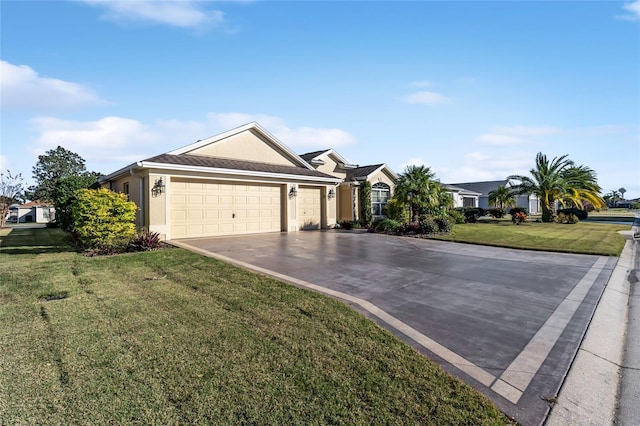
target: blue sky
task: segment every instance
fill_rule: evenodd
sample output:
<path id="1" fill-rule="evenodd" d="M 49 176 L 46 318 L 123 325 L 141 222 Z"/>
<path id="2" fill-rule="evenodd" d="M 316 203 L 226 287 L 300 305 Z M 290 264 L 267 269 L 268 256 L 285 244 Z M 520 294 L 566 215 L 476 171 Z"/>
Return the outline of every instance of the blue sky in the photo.
<path id="1" fill-rule="evenodd" d="M 362 165 L 386 162 L 397 173 L 409 164 L 426 164 L 445 183 L 502 179 L 509 175 L 528 173 L 538 151 L 552 157 L 566 154 L 577 163 L 594 168 L 605 193 L 624 186 L 627 198 L 640 197 L 640 1 L 549 1 L 299 2 L 121 1 L 109 0 L 59 1 L 1 1 L 1 130 L 0 168 L 22 173 L 28 184 L 38 155 L 60 145 L 85 157 L 88 170 L 109 173 L 132 162 L 154 156 L 255 120 L 298 153 L 333 147 L 350 162 Z"/>

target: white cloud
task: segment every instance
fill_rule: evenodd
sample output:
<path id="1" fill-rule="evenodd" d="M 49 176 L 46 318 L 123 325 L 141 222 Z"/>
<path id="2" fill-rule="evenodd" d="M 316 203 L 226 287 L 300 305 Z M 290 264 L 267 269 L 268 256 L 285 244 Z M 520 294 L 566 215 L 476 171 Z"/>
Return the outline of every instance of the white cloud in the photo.
<path id="1" fill-rule="evenodd" d="M 498 145 L 502 146 L 511 145 L 518 145 L 523 143 L 524 141 L 520 138 L 515 137 L 507 135 L 494 133 L 486 133 L 488 134 L 483 134 L 478 137 L 478 141 L 484 144 L 491 145 Z"/>
<path id="2" fill-rule="evenodd" d="M 154 146 L 156 141 L 163 139 L 163 134 L 157 129 L 152 129 L 136 120 L 112 116 L 93 121 L 76 121 L 66 120 L 50 117 L 41 117 L 33 119 L 32 123 L 39 134 L 30 148 L 34 154 L 41 154 L 60 145 L 67 149 L 77 153 L 87 161 L 99 161 L 103 160 L 129 162 L 142 159 L 138 155 L 144 155 Z"/>
<path id="3" fill-rule="evenodd" d="M 506 127 L 494 127 L 492 132 L 483 134 L 478 137 L 477 141 L 483 144 L 500 146 L 519 145 L 528 142 L 530 138 L 545 136 L 553 136 L 561 134 L 565 131 L 557 127 L 545 126 L 536 127 L 520 126 L 512 126 Z"/>
<path id="4" fill-rule="evenodd" d="M 93 121 L 77 121 L 48 117 L 35 118 L 31 122 L 38 135 L 29 148 L 34 155 L 38 155 L 59 145 L 78 154 L 86 160 L 88 169 L 105 172 L 109 172 L 133 162 L 157 155 L 234 128 L 252 121 L 256 121 L 285 144 L 293 148 L 316 149 L 340 147 L 357 143 L 355 138 L 346 131 L 334 128 L 290 127 L 279 117 L 238 113 L 211 113 L 202 121 L 160 120 L 149 124 L 133 119 L 114 116 L 106 117 Z"/>
<path id="5" fill-rule="evenodd" d="M 441 94 L 435 92 L 427 91 L 419 91 L 406 96 L 404 99 L 405 102 L 413 104 L 419 104 L 433 106 L 451 103 L 452 99 Z"/>
<path id="6" fill-rule="evenodd" d="M 335 128 L 319 128 L 305 127 L 291 128 L 279 117 L 264 115 L 257 115 L 242 113 L 210 113 L 208 116 L 209 123 L 213 125 L 217 133 L 228 130 L 253 121 L 257 122 L 284 143 L 292 147 L 297 147 L 316 148 L 320 149 L 327 148 L 337 148 L 355 144 L 356 140 L 352 135 L 345 131 Z"/>
<path id="7" fill-rule="evenodd" d="M 2 95 L 2 109 L 48 109 L 52 108 L 59 109 L 76 108 L 85 106 L 105 104 L 106 102 L 90 89 L 80 84 L 47 77 L 43 77 L 30 67 L 25 65 L 15 65 L 5 61 L 0 61 L 0 73 L 2 77 L 0 81 L 0 91 Z"/>
<path id="8" fill-rule="evenodd" d="M 630 3 L 626 3 L 623 5 L 623 9 L 630 13 L 619 17 L 626 20 L 640 20 L 640 0 L 636 0 L 636 1 Z"/>
<path id="9" fill-rule="evenodd" d="M 423 158 L 411 158 L 406 162 L 401 164 L 400 167 L 400 172 L 404 172 L 405 169 L 410 166 L 428 166 Z"/>
<path id="10" fill-rule="evenodd" d="M 119 23 L 126 23 L 136 21 L 144 21 L 172 26 L 182 28 L 202 28 L 210 26 L 220 26 L 224 21 L 224 13 L 218 10 L 204 10 L 205 1 L 198 1 L 184 0 L 176 1 L 142 0 L 137 1 L 125 0 L 79 0 L 85 3 L 106 9 L 101 18 Z"/>
<path id="11" fill-rule="evenodd" d="M 490 153 L 474 152 L 464 155 L 459 164 L 453 167 L 434 165 L 434 169 L 442 182 L 449 183 L 482 181 L 499 180 L 506 179 L 509 175 L 516 174 L 528 174 L 528 170 L 532 167 L 535 157 L 535 153 L 531 152 L 517 151 L 508 152 L 501 148 Z"/>
<path id="12" fill-rule="evenodd" d="M 485 160 L 489 158 L 487 155 L 480 152 L 471 152 L 464 155 L 464 158 L 467 159 L 474 161 L 480 161 Z"/>

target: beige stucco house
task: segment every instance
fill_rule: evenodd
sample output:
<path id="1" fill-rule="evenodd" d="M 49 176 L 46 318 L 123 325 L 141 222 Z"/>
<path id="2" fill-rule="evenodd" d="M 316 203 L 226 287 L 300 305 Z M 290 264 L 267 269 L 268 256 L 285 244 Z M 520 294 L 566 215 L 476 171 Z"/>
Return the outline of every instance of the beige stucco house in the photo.
<path id="1" fill-rule="evenodd" d="M 134 163 L 100 179 L 101 186 L 125 193 L 139 206 L 137 225 L 159 233 L 165 239 L 173 239 L 212 236 L 327 228 L 336 224 L 336 198 L 331 196 L 342 179 L 316 170 L 257 123 L 251 123 L 163 154 Z"/>
<path id="2" fill-rule="evenodd" d="M 174 239 L 271 232 L 291 232 L 334 227 L 338 221 L 357 219 L 358 203 L 356 188 L 362 180 L 369 180 L 374 185 L 372 208 L 380 213 L 393 188 L 395 176 L 384 164 L 374 166 L 360 167 L 349 164 L 332 149 L 299 156 L 255 122 L 235 129 L 129 165 L 100 179 L 101 186 L 125 194 L 138 206 L 137 225 L 159 233 L 163 239 Z"/>

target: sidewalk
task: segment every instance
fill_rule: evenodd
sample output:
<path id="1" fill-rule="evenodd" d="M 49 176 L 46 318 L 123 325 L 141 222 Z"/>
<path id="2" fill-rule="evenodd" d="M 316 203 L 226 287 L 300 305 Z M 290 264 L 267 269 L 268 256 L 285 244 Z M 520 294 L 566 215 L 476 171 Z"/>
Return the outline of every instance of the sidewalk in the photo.
<path id="1" fill-rule="evenodd" d="M 551 411 L 545 424 L 550 426 L 587 425 L 638 424 L 638 405 L 640 386 L 640 370 L 632 370 L 639 367 L 640 358 L 632 358 L 634 351 L 625 351 L 627 333 L 630 333 L 629 343 L 638 345 L 640 339 L 638 334 L 640 325 L 638 306 L 633 311 L 628 308 L 631 299 L 638 305 L 638 291 L 630 299 L 631 283 L 637 280 L 635 270 L 638 266 L 638 243 L 633 240 L 632 231 L 626 231 L 627 242 L 601 298 L 588 330 L 558 396 L 557 402 Z M 621 389 L 620 412 L 616 421 L 619 388 Z M 640 356 L 637 346 L 635 356 Z"/>
<path id="2" fill-rule="evenodd" d="M 616 419 L 616 424 L 625 426 L 638 425 L 640 422 L 640 380 L 640 240 L 636 240 L 635 247 L 635 260 L 634 271 L 629 275 L 630 289 L 629 307 L 626 343 L 624 354 L 624 361 L 622 367 L 622 375 Z"/>

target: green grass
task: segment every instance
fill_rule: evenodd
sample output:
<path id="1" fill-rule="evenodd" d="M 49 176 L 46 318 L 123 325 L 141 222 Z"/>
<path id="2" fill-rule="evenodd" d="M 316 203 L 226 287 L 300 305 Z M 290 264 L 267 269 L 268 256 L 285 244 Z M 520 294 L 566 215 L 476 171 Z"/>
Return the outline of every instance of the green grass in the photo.
<path id="1" fill-rule="evenodd" d="M 0 237 L 0 424 L 368 424 L 504 424 L 510 421 L 484 397 L 447 373 L 419 353 L 339 301 L 179 249 L 91 258 L 70 250 L 58 229 L 16 230 Z"/>
<path id="2" fill-rule="evenodd" d="M 626 241 L 625 237 L 616 232 L 630 229 L 630 225 L 621 225 L 581 222 L 574 225 L 535 222 L 529 221 L 519 225 L 515 225 L 508 219 L 493 219 L 471 224 L 460 224 L 454 226 L 450 234 L 446 235 L 436 235 L 431 238 L 449 241 L 523 249 L 615 256 L 620 254 Z"/>
<path id="3" fill-rule="evenodd" d="M 609 216 L 624 217 L 634 217 L 636 213 L 640 211 L 634 210 L 618 208 L 610 208 L 608 209 L 604 209 L 597 211 L 593 211 L 589 212 L 589 217 L 605 217 Z"/>

